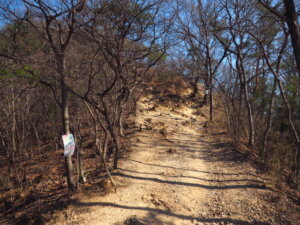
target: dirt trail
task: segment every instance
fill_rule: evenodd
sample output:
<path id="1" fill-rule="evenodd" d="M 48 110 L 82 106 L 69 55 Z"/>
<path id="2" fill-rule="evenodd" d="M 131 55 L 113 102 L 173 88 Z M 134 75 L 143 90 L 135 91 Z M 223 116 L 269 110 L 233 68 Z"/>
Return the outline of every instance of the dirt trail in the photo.
<path id="1" fill-rule="evenodd" d="M 257 170 L 247 162 L 244 155 L 240 155 L 234 152 L 222 142 L 223 133 L 206 133 L 204 126 L 206 119 L 195 112 L 196 110 L 191 105 L 187 105 L 178 107 L 165 104 L 154 105 L 154 101 L 142 99 L 140 103 L 136 123 L 142 125 L 141 131 L 136 133 L 132 139 L 133 144 L 130 151 L 129 158 L 121 160 L 118 171 L 114 172 L 114 176 L 119 186 L 116 193 L 112 191 L 104 196 L 83 199 L 72 204 L 53 224 L 86 224 L 90 225 L 145 224 L 164 224 L 169 225 L 192 224 L 298 224 L 296 213 L 300 211 L 281 195 L 277 194 L 268 183 L 268 179 L 259 174 Z M 277 206 L 281 207 L 279 212 Z M 136 223 L 137 220 L 143 223 Z"/>

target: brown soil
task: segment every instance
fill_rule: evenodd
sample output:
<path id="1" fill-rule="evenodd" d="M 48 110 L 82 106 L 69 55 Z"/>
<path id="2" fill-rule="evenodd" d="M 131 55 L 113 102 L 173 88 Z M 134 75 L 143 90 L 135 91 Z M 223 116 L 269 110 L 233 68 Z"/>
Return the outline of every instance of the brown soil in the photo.
<path id="1" fill-rule="evenodd" d="M 235 151 L 226 140 L 224 132 L 205 128 L 204 124 L 208 120 L 201 114 L 205 113 L 205 108 L 199 113 L 194 104 L 187 101 L 180 103 L 180 107 L 176 107 L 176 98 L 163 99 L 159 101 L 152 96 L 140 100 L 136 124 L 142 130 L 131 135 L 132 144 L 128 158 L 120 160 L 119 169 L 112 172 L 118 186 L 116 192 L 111 188 L 109 193 L 103 196 L 96 195 L 85 197 L 75 201 L 65 210 L 56 214 L 48 224 L 85 224 L 89 225 L 154 224 L 174 225 L 185 224 L 274 224 L 295 225 L 300 224 L 300 207 L 284 193 L 279 192 L 273 184 L 273 180 L 267 175 L 260 172 L 249 160 L 246 154 Z"/>

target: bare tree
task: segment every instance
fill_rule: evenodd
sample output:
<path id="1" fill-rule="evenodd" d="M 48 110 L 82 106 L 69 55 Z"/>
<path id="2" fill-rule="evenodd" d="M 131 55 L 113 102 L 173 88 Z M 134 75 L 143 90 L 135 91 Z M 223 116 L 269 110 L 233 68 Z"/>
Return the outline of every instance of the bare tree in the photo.
<path id="1" fill-rule="evenodd" d="M 1 8 L 13 18 L 17 19 L 21 19 L 25 22 L 31 25 L 40 36 L 49 46 L 54 56 L 55 60 L 56 69 L 58 76 L 55 78 L 59 80 L 60 86 L 60 99 L 59 103 L 61 110 L 63 130 L 63 134 L 70 134 L 69 101 L 68 92 L 66 88 L 66 79 L 67 75 L 66 70 L 65 63 L 66 50 L 72 38 L 74 31 L 76 28 L 76 15 L 82 10 L 86 0 L 76 1 L 58 1 L 52 2 L 32 0 L 20 0 L 18 2 L 20 11 L 18 11 L 14 8 L 14 4 L 3 4 Z M 75 189 L 75 184 L 73 176 L 73 170 L 72 157 L 70 154 L 65 160 L 67 171 L 67 178 L 69 190 L 72 191 Z M 48 82 L 47 85 L 53 88 L 52 84 Z M 47 83 L 42 81 L 41 83 L 45 84 Z"/>
<path id="2" fill-rule="evenodd" d="M 217 3 L 212 4 L 204 3 L 200 0 L 197 0 L 196 8 L 193 4 L 193 1 L 188 1 L 184 3 L 180 2 L 182 10 L 178 12 L 177 16 L 178 20 L 177 32 L 181 35 L 178 36 L 183 40 L 187 49 L 195 64 L 196 75 L 195 82 L 195 87 L 192 96 L 194 96 L 197 92 L 197 85 L 201 77 L 204 81 L 205 90 L 204 95 L 203 104 L 206 104 L 209 92 L 210 114 L 210 121 L 213 121 L 213 90 L 214 86 L 213 82 L 218 69 L 222 62 L 226 58 L 227 50 L 222 54 L 217 46 L 218 42 L 213 36 L 213 28 L 216 24 Z"/>
<path id="3" fill-rule="evenodd" d="M 95 54 L 99 55 L 98 59 L 105 61 L 105 68 L 100 63 L 102 75 L 93 78 L 103 80 L 104 86 L 95 93 L 89 92 L 89 95 L 85 95 L 94 102 L 94 106 L 100 114 L 103 130 L 109 132 L 106 136 L 105 140 L 109 137 L 113 141 L 115 149 L 114 168 L 117 168 L 120 147 L 119 142 L 119 136 L 123 136 L 123 117 L 128 104 L 139 84 L 142 83 L 152 67 L 158 62 L 165 53 L 167 45 L 165 37 L 167 33 L 162 33 L 169 28 L 171 22 L 162 18 L 158 21 L 158 15 L 160 12 L 162 1 L 146 1 L 142 3 L 124 0 L 120 2 L 118 1 L 96 1 L 91 5 L 93 12 L 92 16 L 87 16 L 91 18 L 92 23 L 86 23 L 84 31 L 88 39 L 97 46 Z M 155 57 L 151 58 L 155 53 Z"/>
<path id="4" fill-rule="evenodd" d="M 248 23 L 247 18 L 253 13 L 253 9 L 248 6 L 245 2 L 240 3 L 240 5 L 235 3 L 231 1 L 224 1 L 223 7 L 225 11 L 224 18 L 228 21 L 228 25 L 225 25 L 225 31 L 229 31 L 222 34 L 222 38 L 216 31 L 215 36 L 220 42 L 226 50 L 235 56 L 235 68 L 239 77 L 240 87 L 241 94 L 243 95 L 248 115 L 249 130 L 248 143 L 250 146 L 254 146 L 255 137 L 255 133 L 253 115 L 253 111 L 250 99 L 249 92 L 249 84 L 248 79 L 251 79 L 248 74 L 249 74 L 246 69 L 246 61 L 245 57 L 247 51 L 250 51 L 251 47 L 249 44 L 249 35 L 246 34 L 245 30 L 247 29 Z M 242 105 L 240 102 L 240 108 Z M 239 100 L 242 102 L 242 99 Z"/>
<path id="5" fill-rule="evenodd" d="M 263 0 L 259 0 L 257 1 L 261 4 L 273 14 L 279 18 L 283 21 L 285 21 L 288 26 L 292 45 L 293 46 L 293 50 L 296 63 L 298 72 L 298 76 L 300 77 L 300 36 L 299 15 L 297 15 L 296 9 L 295 5 L 294 0 L 283 0 L 284 5 L 285 9 L 285 13 L 284 14 L 277 10 L 278 4 L 276 7 L 272 7 L 269 3 Z"/>

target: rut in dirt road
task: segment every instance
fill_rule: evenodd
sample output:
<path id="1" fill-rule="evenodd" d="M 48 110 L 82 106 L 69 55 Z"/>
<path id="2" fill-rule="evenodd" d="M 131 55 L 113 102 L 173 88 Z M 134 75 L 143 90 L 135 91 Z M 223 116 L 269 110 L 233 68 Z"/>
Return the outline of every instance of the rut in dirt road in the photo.
<path id="1" fill-rule="evenodd" d="M 276 203 L 263 199 L 267 196 L 272 197 L 277 196 L 267 183 L 268 179 L 259 174 L 247 161 L 244 155 L 236 153 L 228 146 L 220 144 L 224 135 L 220 132 L 212 133 L 207 133 L 204 127 L 206 120 L 193 104 L 189 102 L 180 106 L 171 101 L 164 101 L 164 104 L 158 104 L 148 97 L 141 100 L 137 117 L 136 124 L 141 126 L 141 131 L 135 133 L 132 138 L 132 145 L 128 158 L 120 161 L 119 169 L 113 173 L 114 178 L 118 184 L 117 192 L 112 192 L 105 196 L 100 197 L 86 198 L 75 202 L 68 208 L 63 216 L 58 217 L 54 224 L 87 224 L 91 225 L 138 224 L 164 224 L 168 225 L 193 224 L 297 224 L 297 220 L 291 221 L 283 215 L 277 212 L 276 204 L 289 204 L 284 201 Z"/>

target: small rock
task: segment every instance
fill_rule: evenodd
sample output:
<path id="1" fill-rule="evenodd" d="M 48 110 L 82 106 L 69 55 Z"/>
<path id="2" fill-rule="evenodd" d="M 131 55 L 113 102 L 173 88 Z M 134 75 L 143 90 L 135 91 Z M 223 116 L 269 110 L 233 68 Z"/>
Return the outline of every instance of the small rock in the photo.
<path id="1" fill-rule="evenodd" d="M 166 151 L 171 154 L 176 153 L 176 149 L 170 148 Z"/>
<path id="2" fill-rule="evenodd" d="M 126 220 L 125 219 L 124 225 L 147 225 L 135 217 L 131 217 L 133 218 L 130 218 Z"/>
<path id="3" fill-rule="evenodd" d="M 163 129 L 160 129 L 159 133 L 163 136 L 165 136 L 163 137 L 167 136 L 167 130 L 165 128 L 161 128 Z"/>

